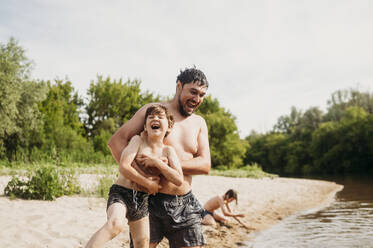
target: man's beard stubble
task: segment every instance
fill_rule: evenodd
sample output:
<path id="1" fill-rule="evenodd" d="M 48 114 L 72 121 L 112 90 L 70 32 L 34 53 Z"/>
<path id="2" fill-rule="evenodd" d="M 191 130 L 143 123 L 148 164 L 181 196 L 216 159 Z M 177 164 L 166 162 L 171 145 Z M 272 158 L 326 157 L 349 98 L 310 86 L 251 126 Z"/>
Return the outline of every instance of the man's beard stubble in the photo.
<path id="1" fill-rule="evenodd" d="M 178 104 L 179 112 L 182 116 L 187 117 L 191 116 L 192 115 L 187 112 L 185 110 L 179 98 L 178 100 Z"/>

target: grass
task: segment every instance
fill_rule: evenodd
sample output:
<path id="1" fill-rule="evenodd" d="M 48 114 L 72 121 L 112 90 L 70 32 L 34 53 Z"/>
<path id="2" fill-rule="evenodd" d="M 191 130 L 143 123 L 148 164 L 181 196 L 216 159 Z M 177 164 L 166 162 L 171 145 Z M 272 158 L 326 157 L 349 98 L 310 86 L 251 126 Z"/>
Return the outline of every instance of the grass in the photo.
<path id="1" fill-rule="evenodd" d="M 86 174 L 99 175 L 99 181 L 96 187 L 88 189 L 81 189 L 79 195 L 84 196 L 90 196 L 101 197 L 106 199 L 110 188 L 118 175 L 118 166 L 114 164 L 105 165 L 101 164 L 68 163 L 64 164 L 59 163 L 58 165 L 49 162 L 27 163 L 14 162 L 12 163 L 0 163 L 0 176 L 8 175 L 13 176 L 26 176 L 36 171 L 41 167 L 53 167 L 57 169 L 59 173 L 69 175 L 73 173 L 74 175 Z M 274 178 L 279 176 L 277 175 L 264 172 L 258 164 L 254 164 L 250 165 L 247 165 L 243 167 L 233 169 L 222 167 L 211 169 L 209 175 L 230 177 L 253 178 L 263 178 L 265 177 Z M 15 183 L 21 184 L 21 182 L 17 182 Z M 65 194 L 70 194 L 71 192 Z"/>
<path id="2" fill-rule="evenodd" d="M 221 167 L 217 169 L 213 169 L 210 171 L 210 175 L 219 176 L 231 177 L 250 178 L 262 178 L 266 177 L 273 178 L 278 177 L 278 175 L 264 172 L 258 164 L 255 163 L 251 165 L 246 165 L 246 166 L 234 169 L 230 169 L 222 167 Z"/>

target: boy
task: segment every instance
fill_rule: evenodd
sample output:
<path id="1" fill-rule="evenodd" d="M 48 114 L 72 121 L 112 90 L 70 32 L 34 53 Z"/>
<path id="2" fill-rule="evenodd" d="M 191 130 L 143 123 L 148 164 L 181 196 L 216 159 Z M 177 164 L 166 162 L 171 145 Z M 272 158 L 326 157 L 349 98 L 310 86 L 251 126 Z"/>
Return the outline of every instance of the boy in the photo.
<path id="1" fill-rule="evenodd" d="M 159 181 L 162 176 L 175 185 L 180 186 L 183 181 L 183 175 L 180 163 L 175 151 L 171 146 L 167 146 L 163 144 L 164 137 L 169 133 L 173 125 L 173 118 L 169 113 L 166 107 L 158 103 L 147 108 L 145 116 L 144 132 L 141 136 L 137 135 L 132 137 L 128 145 L 122 152 L 119 165 L 119 177 L 110 189 L 107 207 L 107 221 L 104 226 L 93 235 L 89 241 L 86 247 L 103 247 L 104 244 L 119 234 L 124 229 L 124 218 L 127 217 L 130 231 L 134 244 L 134 248 L 145 247 L 149 247 L 149 230 L 148 207 L 148 198 L 149 194 L 156 194 L 160 188 Z M 131 166 L 132 163 L 135 159 L 140 168 L 140 173 Z"/>
<path id="2" fill-rule="evenodd" d="M 220 196 L 218 195 L 213 197 L 206 202 L 204 206 L 204 212 L 202 215 L 202 224 L 207 225 L 215 225 L 217 220 L 218 221 L 223 222 L 227 221 L 227 218 L 223 217 L 225 216 L 232 217 L 241 224 L 244 228 L 248 229 L 248 227 L 237 218 L 240 217 L 245 217 L 245 215 L 243 214 L 233 214 L 228 204 L 235 200 L 237 205 L 237 193 L 234 189 L 229 189 L 224 195 Z M 222 216 L 214 211 L 221 207 L 222 212 L 224 216 Z"/>

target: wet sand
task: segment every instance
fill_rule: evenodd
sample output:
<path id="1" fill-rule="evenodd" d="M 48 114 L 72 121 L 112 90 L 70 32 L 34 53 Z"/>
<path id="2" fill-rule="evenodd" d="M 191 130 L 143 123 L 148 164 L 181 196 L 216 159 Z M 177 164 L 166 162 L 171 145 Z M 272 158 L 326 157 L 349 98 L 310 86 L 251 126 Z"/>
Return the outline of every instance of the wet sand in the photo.
<path id="1" fill-rule="evenodd" d="M 225 225 L 218 224 L 216 227 L 204 226 L 203 229 L 207 243 L 206 247 L 238 247 L 254 233 L 264 229 L 299 211 L 326 206 L 332 202 L 336 193 L 343 187 L 332 182 L 301 179 L 278 178 L 272 179 L 267 178 L 263 179 L 235 178 L 212 176 L 194 176 L 193 181 L 193 191 L 202 204 L 208 200 L 212 195 L 222 194 L 227 190 L 231 188 L 238 190 L 238 205 L 231 204 L 234 210 L 245 213 L 246 217 L 242 219 L 251 230 L 245 230 L 233 218 Z M 12 200 L 2 195 L 0 199 L 0 247 L 11 247 L 38 248 L 45 247 L 61 248 L 84 247 L 90 236 L 106 222 L 106 201 L 100 198 L 75 196 L 71 197 L 62 197 L 54 201 L 20 200 Z M 128 226 L 124 231 L 104 247 L 110 248 L 119 247 L 128 247 Z M 90 187 L 97 182 L 97 177 L 82 175 L 81 180 L 84 187 Z M 0 194 L 3 194 L 3 190 L 10 177 L 2 176 L 0 180 Z M 168 247 L 167 242 L 163 241 L 158 247 Z"/>

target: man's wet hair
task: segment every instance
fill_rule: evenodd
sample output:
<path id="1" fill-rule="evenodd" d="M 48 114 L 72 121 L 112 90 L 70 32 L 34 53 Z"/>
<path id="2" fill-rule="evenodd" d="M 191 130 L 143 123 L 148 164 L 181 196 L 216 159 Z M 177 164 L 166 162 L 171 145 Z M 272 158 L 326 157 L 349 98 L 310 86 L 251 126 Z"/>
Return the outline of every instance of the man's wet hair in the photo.
<path id="1" fill-rule="evenodd" d="M 238 201 L 237 191 L 233 190 L 234 189 L 230 189 L 225 193 L 224 198 L 224 199 L 228 199 L 232 198 L 235 199 L 237 205 Z"/>
<path id="2" fill-rule="evenodd" d="M 179 80 L 181 82 L 182 86 L 189 83 L 198 83 L 199 86 L 203 86 L 205 85 L 207 89 L 209 85 L 209 84 L 205 75 L 203 72 L 195 67 L 191 68 L 187 68 L 184 70 L 180 70 L 180 74 L 177 77 L 176 84 Z"/>
<path id="3" fill-rule="evenodd" d="M 163 112 L 164 112 L 168 121 L 168 127 L 171 128 L 172 128 L 174 124 L 174 120 L 173 116 L 164 105 L 160 104 L 152 104 L 152 105 L 148 107 L 145 114 L 144 125 L 146 125 L 146 122 L 149 115 L 155 115 L 160 114 Z M 165 135 L 165 138 L 169 133 L 169 131 L 167 131 Z"/>

